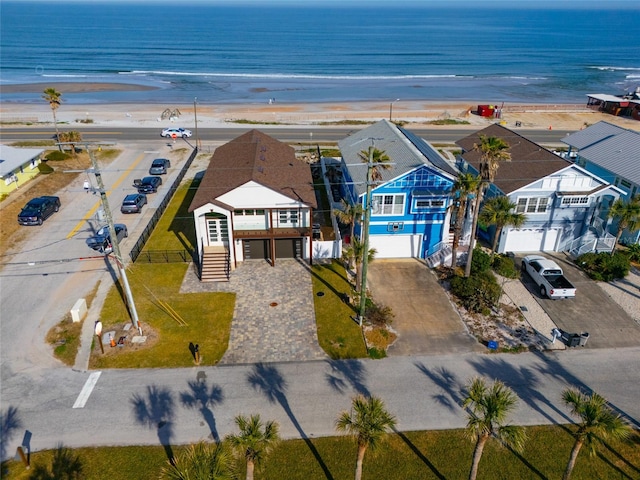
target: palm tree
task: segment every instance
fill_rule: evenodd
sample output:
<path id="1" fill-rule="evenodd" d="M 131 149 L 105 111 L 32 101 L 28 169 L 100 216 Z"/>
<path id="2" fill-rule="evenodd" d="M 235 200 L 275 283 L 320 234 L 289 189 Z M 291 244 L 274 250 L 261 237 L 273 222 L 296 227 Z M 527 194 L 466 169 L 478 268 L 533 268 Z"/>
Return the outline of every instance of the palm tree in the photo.
<path id="1" fill-rule="evenodd" d="M 490 198 L 482 208 L 479 218 L 483 223 L 496 226 L 496 229 L 493 240 L 491 257 L 493 259 L 501 232 L 505 226 L 512 226 L 519 229 L 526 221 L 526 215 L 515 211 L 517 205 L 510 201 L 508 197 L 504 196 Z"/>
<path id="2" fill-rule="evenodd" d="M 382 400 L 376 397 L 366 397 L 361 394 L 352 399 L 352 407 L 351 411 L 345 411 L 341 413 L 336 421 L 336 429 L 341 432 L 345 432 L 350 435 L 356 438 L 358 447 L 355 476 L 355 480 L 360 480 L 362 477 L 362 469 L 364 456 L 367 449 L 375 450 L 386 436 L 387 432 L 395 427 L 396 423 L 396 418 L 387 411 Z"/>
<path id="3" fill-rule="evenodd" d="M 386 153 L 386 152 L 380 150 L 372 147 L 371 150 L 364 150 L 359 153 L 362 162 L 367 164 L 371 161 L 372 165 L 371 174 L 371 181 L 374 183 L 382 180 L 382 170 L 387 170 L 391 168 L 390 159 Z"/>
<path id="4" fill-rule="evenodd" d="M 452 261 L 451 265 L 455 270 L 457 263 L 457 250 L 459 246 L 460 239 L 463 233 L 464 221 L 468 199 L 470 194 L 477 194 L 479 188 L 481 184 L 480 177 L 474 175 L 470 173 L 461 173 L 453 186 L 453 191 L 457 199 L 457 207 L 452 250 Z"/>
<path id="5" fill-rule="evenodd" d="M 239 435 L 231 435 L 227 437 L 230 444 L 237 449 L 242 450 L 246 463 L 246 480 L 253 480 L 255 465 L 259 463 L 265 455 L 269 453 L 280 440 L 279 433 L 279 427 L 276 422 L 270 421 L 263 425 L 260 416 L 256 414 L 248 418 L 242 415 L 236 416 L 235 421 L 240 431 Z"/>
<path id="6" fill-rule="evenodd" d="M 60 106 L 62 102 L 61 96 L 63 95 L 54 88 L 50 87 L 44 90 L 43 93 L 42 98 L 49 103 L 51 109 L 53 114 L 54 125 L 56 132 L 56 137 L 57 141 L 61 141 L 59 139 L 60 135 L 58 130 L 57 123 L 56 111 Z"/>
<path id="7" fill-rule="evenodd" d="M 629 229 L 631 232 L 637 230 L 640 226 L 640 195 L 634 195 L 628 202 L 624 202 L 620 197 L 612 204 L 607 217 L 617 220 L 618 223 L 616 233 L 616 244 L 617 246 L 621 236 L 625 229 Z M 615 247 L 611 254 L 615 253 Z"/>
<path id="8" fill-rule="evenodd" d="M 517 402 L 517 397 L 513 391 L 503 383 L 497 380 L 489 388 L 482 378 L 474 378 L 467 387 L 468 392 L 461 405 L 469 410 L 466 434 L 471 440 L 476 442 L 471 469 L 469 475 L 469 480 L 475 480 L 485 444 L 491 437 L 495 437 L 503 444 L 519 452 L 523 448 L 526 437 L 526 432 L 522 427 L 504 424 L 508 414 L 515 409 Z"/>
<path id="9" fill-rule="evenodd" d="M 211 443 L 199 442 L 200 443 L 188 447 L 174 460 L 174 464 L 169 463 L 162 471 L 161 478 L 169 480 L 234 480 L 237 478 L 232 454 L 229 447 L 225 442 L 219 443 Z"/>
<path id="10" fill-rule="evenodd" d="M 472 260 L 478 217 L 484 193 L 489 184 L 493 183 L 501 161 L 511 161 L 511 155 L 507 151 L 510 146 L 504 139 L 496 137 L 489 137 L 480 135 L 480 144 L 474 145 L 474 150 L 481 152 L 479 168 L 479 174 L 482 180 L 482 184 L 476 197 L 472 227 L 472 232 L 468 258 L 465 270 L 465 278 L 470 276 Z"/>
<path id="11" fill-rule="evenodd" d="M 355 225 L 359 220 L 362 216 L 364 210 L 361 204 L 352 205 L 344 199 L 341 200 L 341 209 L 334 209 L 333 213 L 341 223 L 350 225 L 350 242 L 354 237 Z"/>
<path id="12" fill-rule="evenodd" d="M 577 429 L 573 434 L 575 440 L 564 475 L 562 480 L 569 480 L 580 450 L 585 442 L 589 446 L 591 455 L 596 452 L 596 441 L 610 438 L 621 440 L 625 439 L 631 435 L 633 429 L 608 407 L 606 399 L 595 392 L 588 395 L 576 389 L 567 389 L 562 394 L 562 400 L 571 410 L 572 414 L 580 418 Z"/>
<path id="13" fill-rule="evenodd" d="M 362 267 L 364 260 L 364 242 L 356 238 L 353 238 L 350 245 L 343 250 L 343 258 L 346 259 L 350 267 L 355 264 L 356 274 L 356 281 L 355 290 L 360 291 L 362 279 Z M 377 252 L 375 248 L 371 248 L 368 252 L 367 257 L 367 262 L 372 262 Z"/>
<path id="14" fill-rule="evenodd" d="M 70 144 L 72 154 L 75 158 L 76 154 L 76 144 L 82 141 L 82 136 L 81 132 L 77 131 L 67 131 L 65 132 L 60 132 L 58 135 L 58 141 L 61 143 L 66 143 Z"/>

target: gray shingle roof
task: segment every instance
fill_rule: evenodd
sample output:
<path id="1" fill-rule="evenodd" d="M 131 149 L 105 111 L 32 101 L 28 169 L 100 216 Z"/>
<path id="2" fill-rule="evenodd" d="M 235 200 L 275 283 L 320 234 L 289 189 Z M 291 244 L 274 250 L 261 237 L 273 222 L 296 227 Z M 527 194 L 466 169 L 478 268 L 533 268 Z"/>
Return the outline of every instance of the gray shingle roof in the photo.
<path id="1" fill-rule="evenodd" d="M 399 128 L 387 120 L 382 120 L 339 141 L 338 145 L 343 159 L 355 184 L 354 188 L 358 197 L 366 192 L 366 184 L 367 166 L 360 158 L 360 152 L 367 152 L 371 144 L 378 150 L 385 152 L 393 165 L 387 170 L 381 170 L 382 182 L 386 183 L 419 167 L 426 165 L 440 174 L 453 180 L 457 175 L 456 169 L 445 161 L 434 148 L 425 141 L 410 132 Z"/>
<path id="2" fill-rule="evenodd" d="M 580 150 L 605 139 L 619 134 L 627 130 L 604 121 L 600 121 L 592 126 L 569 135 L 561 140 L 564 143 L 576 149 Z"/>

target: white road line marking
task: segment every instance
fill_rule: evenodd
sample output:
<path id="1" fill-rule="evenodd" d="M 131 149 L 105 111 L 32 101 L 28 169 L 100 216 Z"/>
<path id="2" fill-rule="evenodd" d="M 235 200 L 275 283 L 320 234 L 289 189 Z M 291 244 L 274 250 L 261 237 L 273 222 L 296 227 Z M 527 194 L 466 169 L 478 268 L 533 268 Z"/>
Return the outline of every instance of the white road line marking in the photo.
<path id="1" fill-rule="evenodd" d="M 72 408 L 84 408 L 84 407 L 96 384 L 102 372 L 98 371 L 99 372 L 93 372 L 86 381 Z"/>

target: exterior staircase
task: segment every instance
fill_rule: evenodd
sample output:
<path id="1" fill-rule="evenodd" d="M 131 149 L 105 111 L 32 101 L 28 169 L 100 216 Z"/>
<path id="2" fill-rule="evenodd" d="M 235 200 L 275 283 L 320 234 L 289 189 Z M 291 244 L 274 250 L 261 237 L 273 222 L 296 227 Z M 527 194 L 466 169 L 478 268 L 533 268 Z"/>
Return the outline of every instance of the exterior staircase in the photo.
<path id="1" fill-rule="evenodd" d="M 200 276 L 201 282 L 228 282 L 230 273 L 230 255 L 228 249 L 224 247 L 204 247 L 204 249 L 201 263 Z"/>

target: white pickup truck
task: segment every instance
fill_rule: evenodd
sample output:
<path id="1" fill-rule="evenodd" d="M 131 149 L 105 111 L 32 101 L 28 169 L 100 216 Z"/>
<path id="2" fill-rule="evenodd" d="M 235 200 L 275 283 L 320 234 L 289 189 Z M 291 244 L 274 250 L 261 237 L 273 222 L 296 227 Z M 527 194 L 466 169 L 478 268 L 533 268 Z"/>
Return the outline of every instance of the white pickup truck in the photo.
<path id="1" fill-rule="evenodd" d="M 521 267 L 523 272 L 527 272 L 539 288 L 540 294 L 544 297 L 548 297 L 551 299 L 560 299 L 564 298 L 575 297 L 576 293 L 575 287 L 563 276 L 563 272 L 560 266 L 555 262 L 539 255 L 531 255 L 523 258 Z"/>

